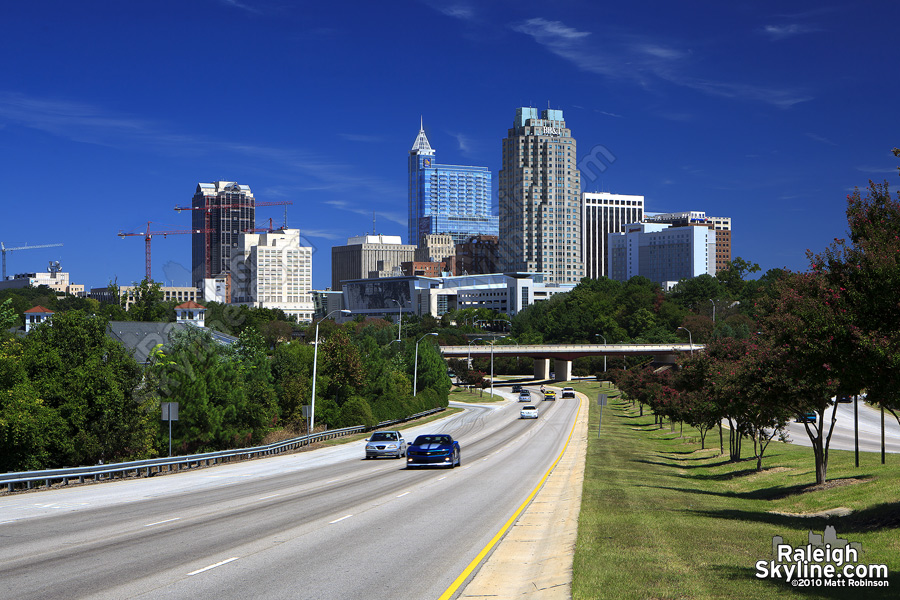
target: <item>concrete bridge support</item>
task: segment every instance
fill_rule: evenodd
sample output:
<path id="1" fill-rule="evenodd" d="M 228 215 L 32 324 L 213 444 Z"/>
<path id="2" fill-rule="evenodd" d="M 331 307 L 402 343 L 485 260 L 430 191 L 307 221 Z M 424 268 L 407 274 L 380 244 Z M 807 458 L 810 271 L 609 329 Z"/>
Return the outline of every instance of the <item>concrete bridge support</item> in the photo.
<path id="1" fill-rule="evenodd" d="M 550 359 L 536 358 L 534 360 L 534 378 L 537 380 L 545 380 L 550 378 Z"/>
<path id="2" fill-rule="evenodd" d="M 568 360 L 554 359 L 554 381 L 567 381 L 571 380 L 572 372 L 572 361 Z"/>

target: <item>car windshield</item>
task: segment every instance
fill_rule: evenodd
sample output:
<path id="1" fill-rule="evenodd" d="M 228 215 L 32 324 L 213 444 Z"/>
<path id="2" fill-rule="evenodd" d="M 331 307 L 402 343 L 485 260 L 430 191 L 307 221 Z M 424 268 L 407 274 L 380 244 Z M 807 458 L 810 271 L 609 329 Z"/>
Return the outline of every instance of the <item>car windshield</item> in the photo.
<path id="1" fill-rule="evenodd" d="M 397 441 L 397 434 L 392 432 L 378 432 L 371 435 L 370 441 Z"/>
<path id="2" fill-rule="evenodd" d="M 451 440 L 450 436 L 446 435 L 421 435 L 416 438 L 414 445 L 433 444 L 450 444 Z"/>
<path id="3" fill-rule="evenodd" d="M 526 406 L 522 409 L 527 411 L 530 410 L 536 410 L 536 407 L 534 406 L 532 406 L 528 405 L 530 406 Z"/>

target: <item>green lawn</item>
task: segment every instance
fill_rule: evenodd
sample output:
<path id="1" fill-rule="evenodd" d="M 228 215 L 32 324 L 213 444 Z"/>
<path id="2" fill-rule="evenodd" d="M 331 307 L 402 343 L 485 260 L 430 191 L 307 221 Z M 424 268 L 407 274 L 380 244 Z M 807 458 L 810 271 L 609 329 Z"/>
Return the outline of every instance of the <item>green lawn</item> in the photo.
<path id="1" fill-rule="evenodd" d="M 600 410 L 596 403 L 599 383 L 574 383 L 574 387 L 590 396 L 590 429 L 582 504 L 574 562 L 573 599 L 623 598 L 759 598 L 786 597 L 835 598 L 900 598 L 900 456 L 888 455 L 886 467 L 880 464 L 880 454 L 861 454 L 861 467 L 855 469 L 853 452 L 830 451 L 828 480 L 842 485 L 809 490 L 815 479 L 812 449 L 773 442 L 763 460 L 763 471 L 757 474 L 750 444 L 744 443 L 744 462 L 730 463 L 720 454 L 717 430 L 707 435 L 707 450 L 700 450 L 699 433 L 686 427 L 683 439 L 666 424 L 660 429 L 649 414 L 638 416 L 638 411 L 615 396 L 603 410 L 602 430 L 598 438 L 597 428 Z M 782 581 L 757 579 L 755 562 L 772 559 L 772 536 L 779 535 L 794 546 L 806 545 L 809 529 L 820 535 L 827 524 L 835 526 L 838 537 L 861 543 L 860 564 L 887 564 L 891 572 L 889 588 L 827 587 L 795 588 Z M 844 507 L 853 511 L 849 516 L 828 518 L 790 516 Z"/>
<path id="2" fill-rule="evenodd" d="M 505 398 L 496 393 L 493 397 L 490 393 L 490 387 L 485 390 L 475 389 L 464 389 L 460 387 L 452 389 L 449 395 L 449 400 L 454 402 L 477 403 L 482 403 L 497 402 L 505 400 Z"/>

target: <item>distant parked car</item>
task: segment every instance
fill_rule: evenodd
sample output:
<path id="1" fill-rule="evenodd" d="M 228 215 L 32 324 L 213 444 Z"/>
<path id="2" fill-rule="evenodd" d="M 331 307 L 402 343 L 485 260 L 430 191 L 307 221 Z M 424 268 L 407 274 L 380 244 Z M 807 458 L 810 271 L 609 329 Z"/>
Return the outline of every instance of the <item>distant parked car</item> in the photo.
<path id="1" fill-rule="evenodd" d="M 379 431 L 373 433 L 367 440 L 365 451 L 365 458 L 367 459 L 387 456 L 398 459 L 407 455 L 407 444 L 403 438 L 401 433 L 397 431 Z"/>
<path id="2" fill-rule="evenodd" d="M 523 390 L 522 392 L 521 390 L 518 400 L 520 402 L 530 402 L 531 400 L 531 395 L 529 391 L 525 390 Z"/>
<path id="3" fill-rule="evenodd" d="M 538 410 L 536 406 L 530 405 L 525 405 L 520 411 L 520 419 L 527 419 L 531 418 L 536 419 L 538 418 Z"/>
<path id="4" fill-rule="evenodd" d="M 817 416 L 815 412 L 807 412 L 797 418 L 795 422 L 802 423 L 816 423 L 817 419 Z"/>
<path id="5" fill-rule="evenodd" d="M 407 450 L 407 459 L 406 468 L 421 466 L 443 466 L 451 468 L 461 465 L 460 444 L 449 435 L 443 434 L 419 435 Z"/>
<path id="6" fill-rule="evenodd" d="M 562 391 L 561 397 L 564 399 L 567 398 L 574 398 L 576 397 L 574 389 L 571 387 L 564 387 Z"/>

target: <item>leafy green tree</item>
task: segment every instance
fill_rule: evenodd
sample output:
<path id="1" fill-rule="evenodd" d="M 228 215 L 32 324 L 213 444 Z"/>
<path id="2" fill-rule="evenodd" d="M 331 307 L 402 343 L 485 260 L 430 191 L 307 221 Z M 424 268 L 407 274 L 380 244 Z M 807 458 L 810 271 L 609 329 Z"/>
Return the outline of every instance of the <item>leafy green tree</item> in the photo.
<path id="1" fill-rule="evenodd" d="M 0 304 L 0 334 L 4 333 L 8 330 L 19 324 L 20 319 L 13 306 L 12 298 L 8 298 Z"/>
<path id="2" fill-rule="evenodd" d="M 44 405 L 56 412 L 65 424 L 65 435 L 57 439 L 59 444 L 52 449 L 52 463 L 59 465 L 68 465 L 149 457 L 156 453 L 153 440 L 159 414 L 154 398 L 141 393 L 142 371 L 127 350 L 106 335 L 107 323 L 105 319 L 78 311 L 55 314 L 51 325 L 38 327 L 24 340 L 23 366 L 37 397 L 42 399 Z"/>
<path id="3" fill-rule="evenodd" d="M 164 296 L 159 283 L 145 279 L 133 290 L 134 301 L 127 312 L 130 318 L 135 321 L 156 322 L 174 321 L 174 318 L 170 319 L 169 314 L 170 307 L 164 302 Z"/>

